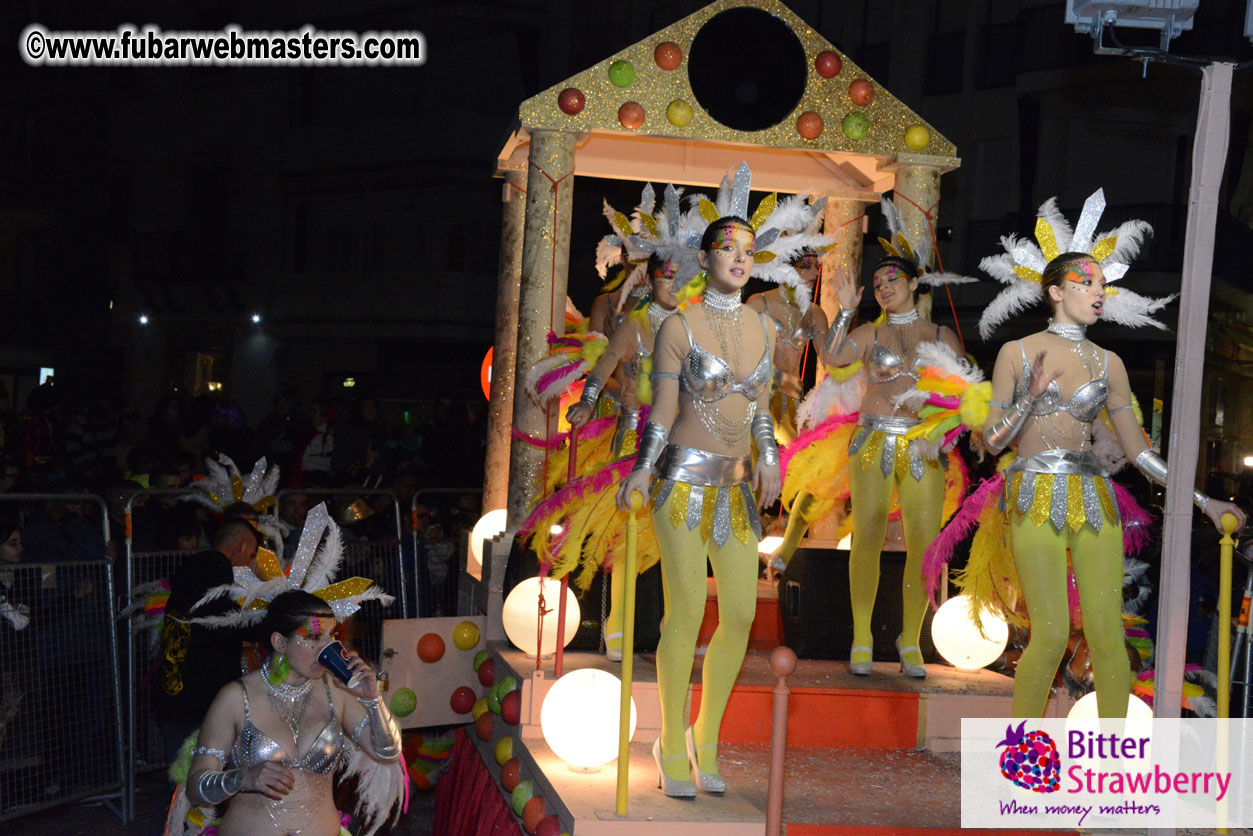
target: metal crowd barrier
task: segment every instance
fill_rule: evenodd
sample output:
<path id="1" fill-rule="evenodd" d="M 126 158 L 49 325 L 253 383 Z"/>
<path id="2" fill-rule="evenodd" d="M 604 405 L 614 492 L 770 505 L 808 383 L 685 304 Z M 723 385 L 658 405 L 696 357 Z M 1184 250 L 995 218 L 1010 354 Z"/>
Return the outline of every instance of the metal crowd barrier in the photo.
<path id="1" fill-rule="evenodd" d="M 464 555 L 459 552 L 462 546 L 461 539 L 456 537 L 427 538 L 419 530 L 417 508 L 420 500 L 431 496 L 464 495 L 481 495 L 483 490 L 475 488 L 428 488 L 417 491 L 411 501 L 410 518 L 412 561 L 413 585 L 415 592 L 412 610 L 417 617 L 453 616 L 458 614 L 459 575 L 464 562 Z"/>
<path id="2" fill-rule="evenodd" d="M 115 589 L 113 565 L 103 552 L 109 537 L 107 507 L 100 497 L 87 494 L 9 494 L 0 496 L 0 502 L 92 502 L 101 509 L 100 557 L 95 560 L 30 562 L 0 565 L 0 591 L 9 607 L 0 619 L 0 824 L 46 809 L 86 800 L 102 801 L 125 823 L 133 813 L 133 799 L 126 793 L 118 638 L 114 620 Z"/>

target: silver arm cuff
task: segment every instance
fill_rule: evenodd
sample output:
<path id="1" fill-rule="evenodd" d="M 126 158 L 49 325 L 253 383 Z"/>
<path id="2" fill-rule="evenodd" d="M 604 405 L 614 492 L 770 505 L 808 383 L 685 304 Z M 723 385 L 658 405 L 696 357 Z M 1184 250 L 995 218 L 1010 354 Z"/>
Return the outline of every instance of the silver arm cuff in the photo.
<path id="1" fill-rule="evenodd" d="M 369 699 L 357 698 L 365 709 L 371 744 L 374 754 L 379 760 L 393 760 L 399 757 L 401 750 L 401 735 L 395 720 L 390 711 L 380 698 Z"/>
<path id="2" fill-rule="evenodd" d="M 242 789 L 244 770 L 239 768 L 223 771 L 206 771 L 201 773 L 196 783 L 196 792 L 200 799 L 214 805 L 223 803 Z"/>
<path id="3" fill-rule="evenodd" d="M 753 416 L 751 424 L 751 432 L 759 453 L 759 463 L 777 466 L 779 462 L 779 453 L 775 437 L 773 420 L 770 414 L 766 412 L 758 412 Z"/>
<path id="4" fill-rule="evenodd" d="M 604 386 L 604 382 L 594 375 L 589 374 L 585 380 L 582 394 L 579 403 L 594 409 L 597 400 Z"/>
<path id="5" fill-rule="evenodd" d="M 1022 428 L 1030 412 L 1030 402 L 1024 398 L 1010 404 L 998 421 L 984 430 L 984 447 L 995 455 L 1005 449 Z"/>
<path id="6" fill-rule="evenodd" d="M 1150 481 L 1165 487 L 1167 483 L 1168 470 L 1166 462 L 1156 453 L 1151 449 L 1146 449 L 1137 456 L 1134 464 Z M 1210 497 L 1198 490 L 1194 489 L 1192 495 L 1194 504 L 1204 513 L 1210 501 Z"/>
<path id="7" fill-rule="evenodd" d="M 821 353 L 830 357 L 835 357 L 846 340 L 855 312 L 843 309 L 838 312 L 827 333 L 822 346 Z"/>
<path id="8" fill-rule="evenodd" d="M 651 471 L 666 445 L 669 431 L 657 422 L 647 421 L 638 436 L 638 449 L 637 460 L 633 468 L 633 472 L 642 470 Z"/>

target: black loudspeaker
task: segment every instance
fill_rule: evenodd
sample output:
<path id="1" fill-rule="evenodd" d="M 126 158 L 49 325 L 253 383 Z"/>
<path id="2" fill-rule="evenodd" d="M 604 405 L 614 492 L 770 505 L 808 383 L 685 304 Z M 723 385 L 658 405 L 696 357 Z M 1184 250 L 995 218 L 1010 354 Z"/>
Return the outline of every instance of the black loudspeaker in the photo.
<path id="1" fill-rule="evenodd" d="M 848 577 L 849 552 L 844 550 L 800 548 L 796 551 L 781 578 L 778 587 L 785 642 L 802 659 L 847 659 L 854 639 Z M 895 643 L 901 629 L 902 611 L 901 586 L 906 553 L 885 551 L 880 556 L 880 575 L 872 621 L 875 662 L 898 662 Z M 919 645 L 925 662 L 938 662 L 939 658 L 931 639 L 930 629 L 933 611 L 929 608 L 923 624 Z"/>
<path id="2" fill-rule="evenodd" d="M 664 611 L 660 564 L 657 564 L 637 577 L 634 646 L 636 653 L 650 653 L 655 651 L 660 637 L 660 626 Z M 579 600 L 581 616 L 579 629 L 566 649 L 599 652 L 603 600 L 606 613 L 608 609 L 607 599 L 602 598 L 604 588 L 609 586 L 609 577 L 603 572 L 599 572 L 585 592 L 574 588 Z M 503 588 L 505 597 L 521 580 L 538 574 L 538 560 L 533 550 L 523 546 L 519 537 L 513 544 L 506 570 Z"/>

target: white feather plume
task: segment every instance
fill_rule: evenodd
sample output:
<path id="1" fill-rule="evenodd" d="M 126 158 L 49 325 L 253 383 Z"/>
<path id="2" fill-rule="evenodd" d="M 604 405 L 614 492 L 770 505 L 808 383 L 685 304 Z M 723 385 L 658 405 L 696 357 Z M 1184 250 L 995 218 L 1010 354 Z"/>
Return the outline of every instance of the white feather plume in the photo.
<path id="1" fill-rule="evenodd" d="M 1100 241 L 1110 237 L 1116 237 L 1117 241 L 1114 251 L 1102 261 L 1102 265 L 1109 263 L 1118 263 L 1129 264 L 1137 257 L 1141 249 L 1145 238 L 1152 235 L 1152 227 L 1146 222 L 1142 220 L 1129 220 L 1113 230 L 1097 234 L 1096 240 Z"/>
<path id="2" fill-rule="evenodd" d="M 805 396 L 797 410 L 797 421 L 802 430 L 816 426 L 831 416 L 838 414 L 851 414 L 859 411 L 867 386 L 867 376 L 864 368 L 844 381 L 838 381 L 829 374 Z"/>
<path id="3" fill-rule="evenodd" d="M 310 565 L 303 587 L 311 591 L 321 589 L 331 584 L 341 568 L 344 556 L 342 533 L 338 525 L 329 526 L 326 536 Z"/>
<path id="4" fill-rule="evenodd" d="M 383 824 L 392 825 L 398 821 L 407 789 L 407 780 L 402 766 L 397 762 L 378 762 L 358 746 L 353 745 L 343 773 L 343 778 L 357 778 L 357 796 L 354 811 L 362 822 L 361 836 L 373 836 Z"/>
<path id="5" fill-rule="evenodd" d="M 1043 218 L 1053 229 L 1055 241 L 1058 248 L 1058 253 L 1068 252 L 1073 236 L 1073 230 L 1063 214 L 1058 207 L 1056 197 L 1051 197 L 1039 207 L 1038 216 Z"/>
<path id="6" fill-rule="evenodd" d="M 1143 296 L 1120 286 L 1116 295 L 1107 295 L 1104 301 L 1101 318 L 1129 327 L 1151 326 L 1163 330 L 1168 330 L 1167 326 L 1153 318 L 1152 314 L 1168 305 L 1176 299 L 1179 294 L 1172 294 L 1166 297 L 1156 298 Z"/>

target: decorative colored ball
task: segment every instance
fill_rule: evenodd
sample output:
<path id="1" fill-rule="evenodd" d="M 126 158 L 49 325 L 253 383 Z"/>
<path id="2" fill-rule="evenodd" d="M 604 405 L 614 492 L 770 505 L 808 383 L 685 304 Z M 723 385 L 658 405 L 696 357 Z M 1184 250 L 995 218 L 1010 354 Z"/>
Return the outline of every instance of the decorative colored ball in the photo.
<path id="1" fill-rule="evenodd" d="M 475 693 L 469 686 L 459 686 L 452 694 L 450 698 L 450 706 L 453 711 L 458 714 L 467 714 L 471 712 L 476 701 Z"/>
<path id="2" fill-rule="evenodd" d="M 659 68 L 666 71 L 671 71 L 679 67 L 683 59 L 683 50 L 674 42 L 667 41 L 656 45 L 654 52 L 654 61 Z"/>
<path id="3" fill-rule="evenodd" d="M 476 722 L 480 716 L 489 712 L 489 710 L 486 698 L 479 698 L 474 704 L 472 708 L 471 715 Z"/>
<path id="4" fill-rule="evenodd" d="M 442 637 L 435 633 L 427 633 L 420 638 L 417 644 L 417 654 L 422 661 L 428 663 L 433 663 L 441 659 L 445 651 L 445 643 Z"/>
<path id="5" fill-rule="evenodd" d="M 635 70 L 631 62 L 624 60 L 619 60 L 612 63 L 608 69 L 608 75 L 612 83 L 619 88 L 625 88 L 634 83 L 636 76 Z"/>
<path id="6" fill-rule="evenodd" d="M 844 133 L 849 139 L 856 140 L 863 139 L 867 134 L 869 130 L 869 120 L 864 114 L 854 111 L 845 116 L 841 123 L 841 127 Z"/>
<path id="7" fill-rule="evenodd" d="M 521 766 L 519 758 L 510 758 L 503 764 L 501 774 L 501 783 L 505 792 L 512 793 L 513 790 L 521 780 Z M 513 741 L 509 738 L 504 738 L 502 743 L 506 740 Z"/>
<path id="8" fill-rule="evenodd" d="M 514 814 L 520 816 L 525 805 L 534 795 L 533 783 L 529 780 L 521 780 L 511 793 L 510 803 Z"/>
<path id="9" fill-rule="evenodd" d="M 872 83 L 864 79 L 859 79 L 852 82 L 849 86 L 849 96 L 851 101 L 859 107 L 863 107 L 869 104 L 873 100 L 874 94 L 874 89 Z"/>
<path id="10" fill-rule="evenodd" d="M 534 834 L 538 825 L 547 814 L 545 799 L 541 796 L 535 796 L 525 802 L 521 816 L 523 821 L 523 826 L 527 833 Z"/>
<path id="11" fill-rule="evenodd" d="M 453 628 L 452 637 L 454 644 L 459 650 L 466 651 L 470 650 L 478 644 L 480 636 L 480 631 L 477 625 L 471 621 L 462 621 Z"/>
<path id="12" fill-rule="evenodd" d="M 485 649 L 477 652 L 473 659 L 473 666 L 476 672 L 478 671 L 481 665 L 490 657 L 490 653 Z"/>
<path id="13" fill-rule="evenodd" d="M 924 125 L 914 125 L 905 130 L 904 140 L 906 145 L 910 150 L 917 151 L 921 151 L 929 145 L 930 139 L 930 132 Z"/>
<path id="14" fill-rule="evenodd" d="M 516 760 L 513 756 L 513 737 L 503 737 L 497 743 L 493 754 L 498 765 L 504 765 L 512 759 Z"/>
<path id="15" fill-rule="evenodd" d="M 586 104 L 586 100 L 582 91 L 577 88 L 571 87 L 562 90 L 558 96 L 558 107 L 564 113 L 570 116 L 574 116 L 580 113 L 584 108 Z"/>
<path id="16" fill-rule="evenodd" d="M 520 722 L 521 695 L 520 691 L 514 690 L 505 695 L 501 702 L 501 717 L 504 722 L 510 725 L 516 725 Z"/>
<path id="17" fill-rule="evenodd" d="M 488 692 L 485 698 L 487 706 L 490 712 L 494 714 L 499 714 L 501 710 L 501 698 L 494 686 Z"/>
<path id="18" fill-rule="evenodd" d="M 683 127 L 689 124 L 694 115 L 691 106 L 683 100 L 674 100 L 669 105 L 666 112 L 667 118 L 670 123 L 678 127 Z"/>
<path id="19" fill-rule="evenodd" d="M 417 700 L 415 692 L 409 688 L 403 687 L 393 692 L 388 704 L 393 714 L 399 717 L 405 717 L 412 713 L 416 708 L 417 704 Z"/>
<path id="20" fill-rule="evenodd" d="M 645 121 L 645 110 L 641 105 L 633 101 L 627 101 L 619 108 L 618 115 L 619 120 L 622 125 L 630 130 L 634 130 L 640 127 Z"/>
<path id="21" fill-rule="evenodd" d="M 488 659 L 477 668 L 477 674 L 479 682 L 486 687 L 492 686 L 495 678 L 494 673 L 494 659 Z"/>
<path id="22" fill-rule="evenodd" d="M 518 687 L 518 681 L 512 676 L 507 676 L 494 686 L 498 699 L 502 699 L 508 693 Z"/>
<path id="23" fill-rule="evenodd" d="M 828 79 L 832 78 L 839 74 L 842 68 L 842 59 L 837 52 L 830 50 L 824 50 L 815 57 L 815 69 L 820 77 Z"/>
<path id="24" fill-rule="evenodd" d="M 478 718 L 476 722 L 476 733 L 480 740 L 487 742 L 491 740 L 493 733 L 493 722 L 494 718 L 491 713 L 485 713 Z"/>
<path id="25" fill-rule="evenodd" d="M 816 139 L 824 130 L 824 122 L 821 116 L 817 113 L 813 111 L 806 111 L 799 116 L 796 123 L 796 130 L 801 137 L 808 140 Z"/>
<path id="26" fill-rule="evenodd" d="M 560 836 L 561 831 L 559 818 L 555 815 L 549 815 L 539 822 L 534 831 L 534 836 Z"/>

